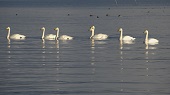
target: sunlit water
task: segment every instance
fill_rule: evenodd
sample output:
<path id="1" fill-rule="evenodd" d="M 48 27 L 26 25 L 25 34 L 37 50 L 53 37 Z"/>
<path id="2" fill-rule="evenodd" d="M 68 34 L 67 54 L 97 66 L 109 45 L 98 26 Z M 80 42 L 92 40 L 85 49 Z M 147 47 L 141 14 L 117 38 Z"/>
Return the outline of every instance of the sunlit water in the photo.
<path id="1" fill-rule="evenodd" d="M 169 29 L 170 25 L 170 14 L 169 7 L 157 6 L 145 6 L 141 7 L 113 7 L 109 8 L 105 7 L 77 8 L 1 8 L 0 11 L 0 86 L 0 94 L 3 95 L 76 95 L 154 95 L 169 95 L 170 81 L 170 46 L 169 39 L 170 33 Z M 55 33 L 54 28 L 59 26 L 60 30 L 60 34 L 66 34 L 74 37 L 74 40 L 68 41 L 43 41 L 40 39 L 42 33 L 40 29 L 42 27 L 46 27 L 46 34 Z M 124 35 L 130 35 L 137 38 L 135 42 L 136 43 L 120 45 L 118 40 L 119 36 L 118 28 L 124 28 Z M 104 33 L 109 35 L 109 39 L 102 41 L 94 41 L 89 39 L 91 34 L 88 30 L 92 24 L 96 26 L 95 33 Z M 143 33 L 145 29 L 149 30 L 150 36 L 159 39 L 160 43 L 157 45 L 147 47 L 143 43 L 145 35 Z M 26 35 L 26 39 L 21 41 L 11 40 L 10 41 L 5 38 L 7 34 L 6 29 L 9 25 L 11 28 L 11 34 L 20 33 Z"/>

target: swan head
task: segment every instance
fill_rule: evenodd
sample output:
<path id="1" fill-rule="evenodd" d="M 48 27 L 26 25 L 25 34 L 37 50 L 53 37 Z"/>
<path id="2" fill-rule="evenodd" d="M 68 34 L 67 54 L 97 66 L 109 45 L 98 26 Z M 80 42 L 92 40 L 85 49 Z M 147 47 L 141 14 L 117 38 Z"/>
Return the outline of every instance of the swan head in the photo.
<path id="1" fill-rule="evenodd" d="M 59 31 L 59 28 L 58 27 L 53 29 L 56 31 Z"/>
<path id="2" fill-rule="evenodd" d="M 45 27 L 42 27 L 41 30 L 45 30 Z"/>
<path id="3" fill-rule="evenodd" d="M 122 32 L 123 30 L 124 29 L 120 28 L 119 27 L 118 32 Z"/>
<path id="4" fill-rule="evenodd" d="M 5 28 L 8 30 L 10 30 L 10 27 Z"/>
<path id="5" fill-rule="evenodd" d="M 95 26 L 91 26 L 90 29 L 90 31 L 94 30 L 93 31 L 95 30 Z"/>
<path id="6" fill-rule="evenodd" d="M 148 30 L 145 30 L 144 33 L 147 34 L 148 34 Z"/>

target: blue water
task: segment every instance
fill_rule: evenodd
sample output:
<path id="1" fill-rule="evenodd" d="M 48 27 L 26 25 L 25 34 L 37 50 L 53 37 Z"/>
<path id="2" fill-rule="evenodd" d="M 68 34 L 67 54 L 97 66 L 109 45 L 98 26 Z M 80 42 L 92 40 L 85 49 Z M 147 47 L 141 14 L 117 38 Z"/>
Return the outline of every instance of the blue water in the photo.
<path id="1" fill-rule="evenodd" d="M 169 6 L 123 6 L 119 7 L 82 7 L 78 8 L 70 7 L 35 7 L 14 7 L 10 8 L 6 7 L 0 8 L 0 64 L 0 94 L 3 95 L 88 95 L 155 95 L 169 95 L 170 81 L 170 47 L 169 38 L 170 34 L 169 29 L 170 17 Z M 74 37 L 74 39 L 70 41 L 51 41 L 45 40 L 44 42 L 40 39 L 42 33 L 40 29 L 42 27 L 46 27 L 46 34 L 55 33 L 54 28 L 59 26 L 60 30 L 60 34 L 66 34 Z M 137 38 L 134 44 L 125 44 L 121 47 L 118 40 L 120 34 L 117 31 L 121 26 L 124 30 L 124 35 L 130 35 Z M 96 26 L 95 33 L 104 33 L 109 35 L 109 39 L 102 41 L 93 41 L 89 39 L 91 34 L 88 30 L 92 24 Z M 145 35 L 143 33 L 145 29 L 149 30 L 150 36 L 159 39 L 160 43 L 157 45 L 146 47 L 143 43 Z M 20 33 L 28 37 L 24 40 L 20 41 L 12 40 L 8 41 L 6 38 L 7 33 L 5 28 L 9 26 L 11 27 L 11 34 Z M 107 13 L 110 16 L 106 16 Z"/>

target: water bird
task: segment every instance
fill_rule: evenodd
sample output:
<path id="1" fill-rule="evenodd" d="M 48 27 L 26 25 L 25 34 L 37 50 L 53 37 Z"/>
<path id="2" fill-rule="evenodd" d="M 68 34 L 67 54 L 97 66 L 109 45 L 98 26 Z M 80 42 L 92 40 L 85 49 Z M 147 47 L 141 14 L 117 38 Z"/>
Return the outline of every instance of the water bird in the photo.
<path id="1" fill-rule="evenodd" d="M 90 28 L 91 34 L 90 39 L 99 40 L 104 40 L 108 38 L 108 35 L 104 34 L 100 34 L 102 33 L 98 34 L 95 35 L 94 30 L 95 30 L 95 26 L 91 26 Z"/>
<path id="2" fill-rule="evenodd" d="M 132 37 L 127 35 L 128 36 L 123 36 L 123 29 L 121 28 L 119 28 L 118 32 L 120 32 L 120 36 L 119 40 L 126 41 L 126 42 L 129 41 L 133 41 L 137 38 Z"/>
<path id="3" fill-rule="evenodd" d="M 7 35 L 7 39 L 22 40 L 23 40 L 27 37 L 25 35 L 17 34 L 10 35 L 10 27 L 5 28 L 7 29 L 8 34 Z"/>
<path id="4" fill-rule="evenodd" d="M 148 30 L 145 30 L 144 33 L 146 34 L 144 43 L 147 45 L 155 45 L 159 43 L 159 40 L 158 40 L 154 38 L 148 38 L 149 33 Z"/>
<path id="5" fill-rule="evenodd" d="M 56 35 L 52 34 L 47 34 L 45 37 L 45 27 L 43 27 L 41 28 L 42 32 L 42 38 L 41 36 L 42 39 L 51 40 L 55 40 L 56 39 Z"/>
<path id="6" fill-rule="evenodd" d="M 91 14 L 88 16 L 92 17 L 94 15 Z"/>
<path id="7" fill-rule="evenodd" d="M 72 37 L 67 35 L 63 35 L 59 37 L 59 28 L 58 27 L 53 29 L 56 31 L 56 40 L 72 40 L 74 38 Z"/>

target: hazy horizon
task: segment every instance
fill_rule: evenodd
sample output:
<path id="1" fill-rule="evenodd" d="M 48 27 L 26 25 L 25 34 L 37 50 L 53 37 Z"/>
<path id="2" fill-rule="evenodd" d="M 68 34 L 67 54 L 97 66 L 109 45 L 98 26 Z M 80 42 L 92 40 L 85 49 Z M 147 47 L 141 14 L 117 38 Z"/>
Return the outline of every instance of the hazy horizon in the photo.
<path id="1" fill-rule="evenodd" d="M 125 0 L 127 1 L 121 0 L 0 0 L 0 7 L 61 7 L 65 6 L 65 7 L 69 6 L 74 7 L 80 7 L 97 6 L 120 6 L 124 5 L 126 6 L 137 5 L 141 6 L 139 5 L 156 5 L 169 6 L 170 4 L 170 0 Z"/>

